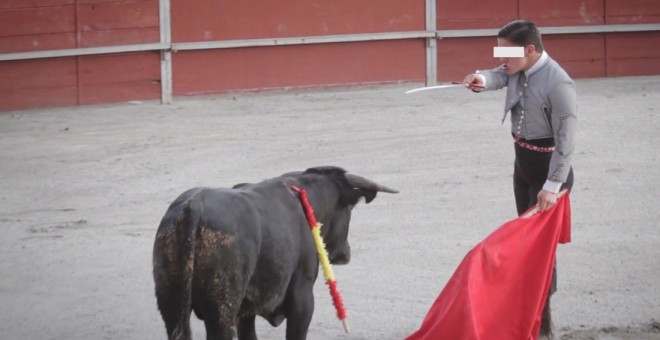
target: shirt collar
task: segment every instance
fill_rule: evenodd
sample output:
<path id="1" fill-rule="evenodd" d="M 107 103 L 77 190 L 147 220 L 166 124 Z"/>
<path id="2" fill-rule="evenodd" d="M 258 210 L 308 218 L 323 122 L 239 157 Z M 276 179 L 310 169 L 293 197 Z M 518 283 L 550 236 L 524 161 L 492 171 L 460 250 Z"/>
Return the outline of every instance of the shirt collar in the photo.
<path id="1" fill-rule="evenodd" d="M 540 57 L 531 68 L 526 71 L 525 72 L 525 76 L 527 77 L 531 75 L 540 69 L 546 62 L 548 58 L 548 54 L 544 51 L 543 51 Z"/>

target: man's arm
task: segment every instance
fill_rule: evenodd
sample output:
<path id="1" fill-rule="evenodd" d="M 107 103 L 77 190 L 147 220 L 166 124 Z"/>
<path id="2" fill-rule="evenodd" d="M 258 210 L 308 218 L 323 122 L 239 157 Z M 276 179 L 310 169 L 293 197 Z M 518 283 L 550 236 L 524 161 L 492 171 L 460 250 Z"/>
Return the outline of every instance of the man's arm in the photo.
<path id="1" fill-rule="evenodd" d="M 574 151 L 575 141 L 575 134 L 577 126 L 577 104 L 575 84 L 572 82 L 564 82 L 557 85 L 548 95 L 551 108 L 551 121 L 555 143 L 555 150 L 552 154 L 546 182 L 537 197 L 539 208 L 541 211 L 549 209 L 553 205 L 556 200 L 556 195 L 559 191 L 562 185 L 567 179 L 571 168 L 572 156 Z"/>
<path id="2" fill-rule="evenodd" d="M 469 74 L 465 77 L 464 82 L 469 88 L 476 92 L 487 90 L 498 90 L 502 88 L 507 85 L 508 81 L 508 77 L 501 66 L 494 69 L 488 70 L 479 70 L 474 73 Z M 480 89 L 478 88 L 470 88 L 469 84 L 484 87 Z"/>
<path id="3" fill-rule="evenodd" d="M 576 113 L 577 109 L 575 84 L 571 82 L 565 82 L 557 85 L 549 94 L 549 98 L 551 109 L 551 120 L 556 148 L 552 155 L 547 178 L 550 181 L 564 183 L 567 179 L 570 169 L 575 143 L 575 135 L 577 124 L 577 118 Z"/>

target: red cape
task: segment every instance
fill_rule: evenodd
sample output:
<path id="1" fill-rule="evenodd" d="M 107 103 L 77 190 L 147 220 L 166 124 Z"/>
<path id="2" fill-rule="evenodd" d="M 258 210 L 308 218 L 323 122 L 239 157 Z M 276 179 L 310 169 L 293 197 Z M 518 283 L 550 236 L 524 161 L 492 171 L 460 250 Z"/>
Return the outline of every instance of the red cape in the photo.
<path id="1" fill-rule="evenodd" d="M 557 244 L 570 242 L 570 203 L 568 195 L 564 194 L 558 200 L 556 204 L 551 210 L 535 214 L 531 211 L 516 219 L 502 225 L 467 254 L 428 312 L 419 330 L 407 337 L 406 340 L 521 340 L 536 339 L 540 325 L 542 312 L 551 282 Z"/>

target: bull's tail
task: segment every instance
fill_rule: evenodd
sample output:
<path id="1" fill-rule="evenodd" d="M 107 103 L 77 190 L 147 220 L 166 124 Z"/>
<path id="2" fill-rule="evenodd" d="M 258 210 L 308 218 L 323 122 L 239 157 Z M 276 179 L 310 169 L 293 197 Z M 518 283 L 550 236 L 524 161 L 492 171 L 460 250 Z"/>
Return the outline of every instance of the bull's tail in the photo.
<path id="1" fill-rule="evenodd" d="M 166 327 L 169 340 L 187 340 L 192 339 L 190 324 L 190 317 L 192 305 L 192 285 L 195 255 L 196 234 L 198 234 L 200 210 L 196 200 L 192 198 L 182 203 L 179 215 L 172 216 L 169 211 L 163 219 L 160 226 L 155 240 L 153 256 L 154 276 L 158 305 Z"/>

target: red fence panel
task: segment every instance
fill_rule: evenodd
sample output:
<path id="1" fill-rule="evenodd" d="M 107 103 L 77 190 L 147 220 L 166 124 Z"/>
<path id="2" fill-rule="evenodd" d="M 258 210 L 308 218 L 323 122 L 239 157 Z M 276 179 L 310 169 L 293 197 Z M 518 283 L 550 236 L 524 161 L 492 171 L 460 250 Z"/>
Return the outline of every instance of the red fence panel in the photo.
<path id="1" fill-rule="evenodd" d="M 660 1 L 656 0 L 605 0 L 606 23 L 611 24 L 632 24 L 655 23 L 660 23 Z"/>
<path id="2" fill-rule="evenodd" d="M 568 26 L 591 25 L 600 25 L 604 24 L 604 5 L 603 0 L 585 0 L 581 1 L 569 0 L 556 0 L 552 1 L 540 0 L 519 1 L 519 17 L 533 21 L 538 27 L 547 26 Z"/>
<path id="3" fill-rule="evenodd" d="M 274 88 L 423 81 L 426 76 L 425 39 L 386 40 L 189 51 L 179 51 L 172 56 L 174 95 L 180 95 Z M 246 39 L 298 37 L 425 30 L 425 0 L 371 0 L 351 1 L 319 0 L 312 2 L 305 0 L 171 0 L 172 41 L 176 43 Z M 160 42 L 159 0 L 0 0 L 0 53 L 6 53 L 151 43 Z M 141 52 L 90 56 L 0 62 L 0 110 L 160 98 L 160 52 Z M 517 18 L 528 18 L 541 27 L 655 23 L 660 22 L 660 0 L 557 0 L 553 2 L 538 0 L 436 0 L 436 25 L 439 30 L 498 28 Z M 546 35 L 543 39 L 547 50 L 574 78 L 589 77 L 660 74 L 660 50 L 648 47 L 660 46 L 660 32 L 631 32 L 627 33 Z M 451 38 L 438 40 L 438 81 L 459 80 L 473 69 L 495 67 L 499 62 L 491 56 L 495 37 L 475 38 Z"/>
<path id="4" fill-rule="evenodd" d="M 76 48 L 76 35 L 73 31 L 68 33 L 41 34 L 37 35 L 26 35 L 14 36 L 0 37 L 0 53 L 23 52 L 62 49 Z"/>
<path id="5" fill-rule="evenodd" d="M 93 4 L 83 4 L 79 6 L 78 14 L 80 30 L 83 31 L 121 29 L 129 29 L 147 27 L 159 27 L 159 16 L 158 3 L 156 0 L 147 2 L 126 3 L 122 2 Z"/>
<path id="6" fill-rule="evenodd" d="M 75 58 L 57 58 L 55 59 L 9 61 L 0 63 L 0 102 L 0 109 L 9 110 L 38 107 L 77 105 L 76 66 Z"/>
<path id="7" fill-rule="evenodd" d="M 499 62 L 493 56 L 493 48 L 496 44 L 496 39 L 493 37 L 475 37 L 473 38 L 455 38 L 439 40 L 438 45 L 438 79 L 443 82 L 454 81 L 462 81 L 466 74 L 471 73 L 478 69 L 489 69 L 498 66 Z"/>
<path id="8" fill-rule="evenodd" d="M 436 25 L 438 30 L 459 29 L 472 29 L 501 27 L 510 21 L 518 18 L 518 0 L 494 0 L 490 1 L 474 0 L 436 0 L 437 21 Z"/>
<path id="9" fill-rule="evenodd" d="M 142 52 L 140 53 L 130 53 L 118 55 L 111 55 L 89 56 L 80 57 L 79 64 L 79 76 L 80 98 L 81 104 L 112 102 L 130 100 L 137 100 L 156 99 L 160 97 L 160 66 L 159 62 L 160 52 Z"/>
<path id="10" fill-rule="evenodd" d="M 0 100 L 2 101 L 0 105 L 0 111 L 28 109 L 29 108 L 44 108 L 51 107 L 74 106 L 79 104 L 77 97 L 77 86 L 62 86 L 54 88 L 41 88 L 19 89 L 9 91 L 0 93 Z"/>
<path id="11" fill-rule="evenodd" d="M 20 52 L 134 44 L 160 42 L 160 37 L 158 0 L 5 0 L 0 3 L 0 53 Z M 156 99 L 160 97 L 160 52 L 151 53 L 69 57 L 0 63 L 0 74 L 4 74 L 0 82 L 0 110 L 36 107 L 98 103 L 145 99 Z"/>
<path id="12" fill-rule="evenodd" d="M 327 85 L 382 83 L 397 81 L 423 81 L 425 73 L 424 56 L 424 40 L 402 40 L 346 43 L 342 44 L 318 44 L 295 46 L 261 47 L 236 49 L 190 51 L 178 52 L 173 56 L 174 95 L 184 95 L 221 92 L 236 90 L 246 90 Z"/>
<path id="13" fill-rule="evenodd" d="M 126 29 L 112 30 L 90 31 L 81 32 L 80 47 L 89 47 L 112 46 L 148 43 L 155 43 L 159 42 L 160 36 L 160 31 L 159 27 L 147 27 L 143 28 Z"/>
<path id="14" fill-rule="evenodd" d="M 77 0 L 0 0 L 0 9 L 25 8 L 45 7 L 67 5 L 74 5 Z"/>
<path id="15" fill-rule="evenodd" d="M 75 58 L 55 58 L 57 59 L 35 60 L 24 60 L 4 62 L 0 63 L 0 74 L 3 74 L 0 78 L 0 91 L 8 91 L 18 89 L 41 88 L 48 88 L 62 86 L 75 86 L 77 79 L 77 70 Z"/>
<path id="16" fill-rule="evenodd" d="M 268 38 L 363 33 L 386 32 L 414 30 L 424 30 L 425 6 L 423 0 L 374 0 L 348 1 L 324 0 L 311 1 L 305 0 L 273 0 L 269 1 L 255 0 L 196 0 L 193 7 L 189 0 L 172 0 L 172 41 L 180 42 Z"/>
<path id="17" fill-rule="evenodd" d="M 158 0 L 130 2 L 113 2 L 97 1 L 97 3 L 80 4 L 78 11 L 78 27 L 81 39 L 79 47 L 87 47 L 121 45 L 158 42 L 160 38 Z"/>
<path id="18" fill-rule="evenodd" d="M 607 34 L 606 43 L 607 65 L 607 76 L 653 75 L 654 74 L 660 74 L 660 47 L 660 32 L 642 32 L 633 34 L 627 33 L 611 33 Z M 651 46 L 656 48 L 649 48 Z"/>
<path id="19" fill-rule="evenodd" d="M 405 41 L 397 40 L 267 47 L 206 51 L 181 51 L 173 55 L 174 95 L 254 89 L 328 85 L 382 83 L 413 80 L 422 81 L 425 75 L 425 45 L 422 39 Z M 172 0 L 172 25 L 174 42 L 247 39 L 408 31 L 425 29 L 425 5 L 423 0 L 364 0 L 357 2 L 326 0 L 315 1 L 299 0 L 260 1 L 256 0 L 235 1 L 231 0 L 198 0 L 198 6 L 192 7 L 185 0 Z"/>
<path id="20" fill-rule="evenodd" d="M 600 33 L 598 34 L 577 34 L 555 35 L 547 36 L 543 37 L 544 47 L 551 57 L 559 62 L 572 78 L 579 78 L 602 77 L 606 76 L 605 63 L 605 49 L 604 34 Z"/>
<path id="21" fill-rule="evenodd" d="M 31 8 L 9 9 L 0 10 L 0 36 L 6 37 L 11 36 L 38 34 L 56 33 L 71 32 L 75 31 L 75 6 L 57 6 L 55 7 L 41 7 Z"/>

